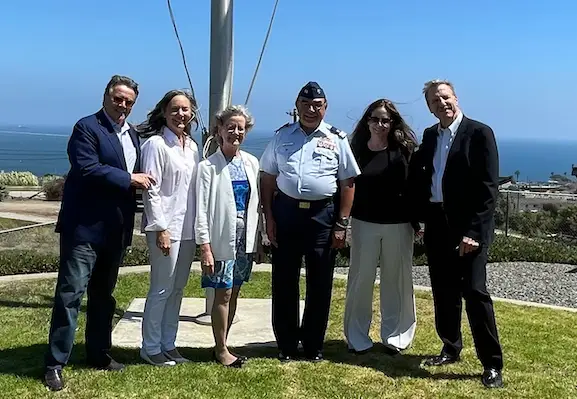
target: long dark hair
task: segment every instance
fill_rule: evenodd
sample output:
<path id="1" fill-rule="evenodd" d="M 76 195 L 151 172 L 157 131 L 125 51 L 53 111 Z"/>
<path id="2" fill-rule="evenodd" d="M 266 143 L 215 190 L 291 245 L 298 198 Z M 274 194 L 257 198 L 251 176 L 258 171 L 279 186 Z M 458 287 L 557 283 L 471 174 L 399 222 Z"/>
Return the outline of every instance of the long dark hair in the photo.
<path id="1" fill-rule="evenodd" d="M 383 107 L 386 109 L 391 119 L 391 127 L 388 136 L 388 147 L 393 150 L 400 149 L 401 153 L 408 159 L 414 150 L 417 144 L 416 138 L 413 131 L 404 120 L 395 106 L 390 100 L 384 99 L 378 99 L 369 105 L 365 111 L 362 117 L 357 124 L 351 136 L 351 147 L 356 157 L 367 147 L 367 143 L 371 135 L 368 124 L 369 119 L 374 110 Z"/>
<path id="2" fill-rule="evenodd" d="M 185 128 L 185 133 L 192 138 L 191 133 L 193 123 L 196 129 L 198 125 L 196 113 L 197 111 L 197 104 L 191 94 L 183 90 L 171 90 L 165 94 L 163 98 L 157 103 L 153 110 L 148 113 L 146 121 L 136 127 L 137 131 L 141 137 L 146 138 L 162 133 L 162 129 L 166 124 L 166 120 L 164 116 L 164 113 L 168 105 L 173 98 L 179 95 L 185 96 L 190 101 L 192 110 L 192 120 Z"/>

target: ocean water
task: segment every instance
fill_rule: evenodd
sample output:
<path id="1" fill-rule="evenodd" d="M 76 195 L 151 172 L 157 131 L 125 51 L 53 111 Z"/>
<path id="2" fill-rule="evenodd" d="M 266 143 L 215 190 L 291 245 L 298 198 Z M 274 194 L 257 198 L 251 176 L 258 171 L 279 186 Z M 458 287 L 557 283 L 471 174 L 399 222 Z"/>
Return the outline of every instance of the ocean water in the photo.
<path id="1" fill-rule="evenodd" d="M 30 171 L 36 175 L 68 173 L 69 165 L 66 148 L 70 132 L 70 127 L 20 126 L 0 126 L 0 170 L 7 171 Z M 551 173 L 571 176 L 572 165 L 577 163 L 577 141 L 557 141 L 514 139 L 499 139 L 498 143 L 500 159 L 500 176 L 513 175 L 517 169 L 520 173 L 519 179 L 523 181 L 547 181 Z M 272 132 L 251 131 L 243 144 L 243 149 L 259 158 L 272 136 Z M 195 139 L 199 142 L 198 133 Z"/>

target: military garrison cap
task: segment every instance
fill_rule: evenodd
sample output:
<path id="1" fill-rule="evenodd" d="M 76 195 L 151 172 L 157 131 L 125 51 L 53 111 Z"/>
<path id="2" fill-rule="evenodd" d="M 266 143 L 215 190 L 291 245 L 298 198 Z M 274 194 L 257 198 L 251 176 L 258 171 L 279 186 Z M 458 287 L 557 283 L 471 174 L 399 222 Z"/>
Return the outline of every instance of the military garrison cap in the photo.
<path id="1" fill-rule="evenodd" d="M 306 84 L 300 91 L 298 95 L 299 97 L 303 97 L 308 99 L 325 98 L 325 94 L 323 89 L 321 88 L 317 82 L 313 82 L 311 81 Z"/>

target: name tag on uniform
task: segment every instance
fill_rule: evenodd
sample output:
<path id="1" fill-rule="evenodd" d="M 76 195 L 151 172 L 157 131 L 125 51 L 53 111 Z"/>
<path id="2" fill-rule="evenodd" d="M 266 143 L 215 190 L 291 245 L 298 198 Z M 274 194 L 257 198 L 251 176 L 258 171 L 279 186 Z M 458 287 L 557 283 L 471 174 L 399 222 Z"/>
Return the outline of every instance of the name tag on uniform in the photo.
<path id="1" fill-rule="evenodd" d="M 310 202 L 308 202 L 300 201 L 298 205 L 300 209 L 309 209 L 310 207 Z"/>

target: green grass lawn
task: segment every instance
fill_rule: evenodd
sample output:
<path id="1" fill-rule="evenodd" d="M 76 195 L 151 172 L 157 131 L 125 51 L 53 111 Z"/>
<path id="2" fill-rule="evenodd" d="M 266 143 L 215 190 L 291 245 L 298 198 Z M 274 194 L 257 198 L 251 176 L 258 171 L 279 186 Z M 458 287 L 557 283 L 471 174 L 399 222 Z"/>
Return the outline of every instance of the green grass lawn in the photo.
<path id="1" fill-rule="evenodd" d="M 34 224 L 34 222 L 25 221 L 12 219 L 4 218 L 0 218 L 0 230 L 5 230 L 20 227 Z M 11 233 L 7 233 L 5 234 L 9 234 Z"/>
<path id="2" fill-rule="evenodd" d="M 577 397 L 577 314 L 501 303 L 495 305 L 505 357 L 505 390 L 487 391 L 480 382 L 481 367 L 476 357 L 468 327 L 464 322 L 464 349 L 460 363 L 433 369 L 419 367 L 423 357 L 437 353 L 441 347 L 434 329 L 431 298 L 429 293 L 417 292 L 418 330 L 414 345 L 401 356 L 392 359 L 376 351 L 358 357 L 347 353 L 342 333 L 345 281 L 336 280 L 325 350 L 326 361 L 316 364 L 305 362 L 282 364 L 275 360 L 276 352 L 273 348 L 241 348 L 236 352 L 249 356 L 251 360 L 241 369 L 227 369 L 211 361 L 210 349 L 185 348 L 181 351 L 195 362 L 171 368 L 156 368 L 141 363 L 137 350 L 113 348 L 113 356 L 129 366 L 121 373 L 94 371 L 84 367 L 83 338 L 85 317 L 81 314 L 76 346 L 70 365 L 64 370 L 68 387 L 57 393 L 48 392 L 41 382 L 54 280 L 0 284 L 0 398 L 284 398 L 573 398 Z M 134 297 L 145 297 L 149 278 L 146 274 L 125 275 L 119 279 L 116 292 L 118 315 L 122 314 Z M 251 282 L 245 285 L 240 294 L 245 297 L 266 298 L 270 296 L 270 273 L 255 273 Z M 186 290 L 186 296 L 203 296 L 197 274 L 192 276 Z M 374 306 L 375 314 L 371 335 L 377 341 L 379 324 L 377 295 Z"/>

